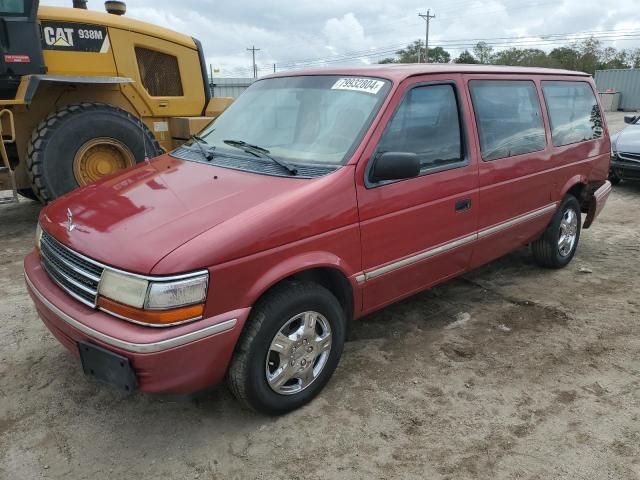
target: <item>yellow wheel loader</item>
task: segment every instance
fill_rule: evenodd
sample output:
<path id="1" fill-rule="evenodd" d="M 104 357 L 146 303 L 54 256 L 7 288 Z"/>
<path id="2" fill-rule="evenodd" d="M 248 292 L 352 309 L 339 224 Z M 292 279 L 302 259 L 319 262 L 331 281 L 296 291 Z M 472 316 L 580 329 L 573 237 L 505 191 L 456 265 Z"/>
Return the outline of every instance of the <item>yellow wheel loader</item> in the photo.
<path id="1" fill-rule="evenodd" d="M 39 7 L 39 0 L 0 0 L 0 157 L 0 190 L 8 190 L 45 203 L 78 187 L 174 148 L 207 125 L 230 104 L 231 98 L 211 98 L 203 50 L 199 41 L 186 35 L 125 17 L 126 4 L 118 1 L 105 1 L 106 12 L 88 11 L 84 0 L 74 0 L 73 8 Z"/>

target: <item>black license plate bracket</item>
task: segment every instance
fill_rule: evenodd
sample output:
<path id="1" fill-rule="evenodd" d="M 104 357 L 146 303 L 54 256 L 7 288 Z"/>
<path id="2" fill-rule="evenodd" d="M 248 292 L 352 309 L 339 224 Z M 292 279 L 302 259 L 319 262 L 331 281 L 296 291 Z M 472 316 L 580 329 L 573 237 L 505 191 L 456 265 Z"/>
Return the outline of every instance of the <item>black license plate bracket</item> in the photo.
<path id="1" fill-rule="evenodd" d="M 133 393 L 137 388 L 137 379 L 134 371 L 129 361 L 126 357 L 122 356 L 91 343 L 79 341 L 78 344 L 83 370 L 85 374 L 94 378 L 99 381 L 113 386 L 127 393 Z"/>

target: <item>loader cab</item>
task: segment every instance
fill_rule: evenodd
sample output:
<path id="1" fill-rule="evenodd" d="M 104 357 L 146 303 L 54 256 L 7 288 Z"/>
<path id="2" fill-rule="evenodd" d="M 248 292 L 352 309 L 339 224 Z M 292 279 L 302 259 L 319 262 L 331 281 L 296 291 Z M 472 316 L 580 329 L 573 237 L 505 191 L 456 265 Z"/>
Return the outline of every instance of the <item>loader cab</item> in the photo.
<path id="1" fill-rule="evenodd" d="M 0 0 L 0 99 L 9 99 L 14 98 L 20 82 L 20 78 L 25 75 L 45 73 L 39 29 L 37 20 L 38 0 Z"/>

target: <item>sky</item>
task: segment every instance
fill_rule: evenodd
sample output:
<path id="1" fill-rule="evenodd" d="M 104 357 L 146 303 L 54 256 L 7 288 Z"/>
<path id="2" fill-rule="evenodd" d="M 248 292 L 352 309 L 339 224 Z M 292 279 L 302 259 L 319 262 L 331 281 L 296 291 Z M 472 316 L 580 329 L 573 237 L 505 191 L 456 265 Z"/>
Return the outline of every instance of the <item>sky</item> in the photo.
<path id="1" fill-rule="evenodd" d="M 128 0 L 127 16 L 166 27 L 198 38 L 203 44 L 207 61 L 220 77 L 248 77 L 252 75 L 251 52 L 246 48 L 257 47 L 256 61 L 260 75 L 272 72 L 274 63 L 277 71 L 308 66 L 373 64 L 409 43 L 425 36 L 425 21 L 417 15 L 429 10 L 437 17 L 430 22 L 430 46 L 442 46 L 455 56 L 484 38 L 498 49 L 512 46 L 550 49 L 593 34 L 603 40 L 604 45 L 619 48 L 640 48 L 640 0 L 458 0 L 429 0 L 425 3 L 408 0 L 245 0 L 227 1 L 197 0 Z M 43 5 L 71 6 L 72 0 L 40 0 Z M 88 0 L 88 9 L 103 10 L 103 1 Z"/>

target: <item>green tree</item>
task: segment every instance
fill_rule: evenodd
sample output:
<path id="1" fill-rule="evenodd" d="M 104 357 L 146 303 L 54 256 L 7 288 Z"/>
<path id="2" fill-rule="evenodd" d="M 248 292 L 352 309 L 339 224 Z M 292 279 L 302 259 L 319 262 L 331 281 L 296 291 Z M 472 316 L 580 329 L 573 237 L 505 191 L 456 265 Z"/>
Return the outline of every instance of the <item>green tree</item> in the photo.
<path id="1" fill-rule="evenodd" d="M 473 48 L 473 52 L 475 57 L 479 63 L 484 64 L 489 64 L 492 62 L 493 54 L 493 47 L 489 46 L 487 43 L 482 41 L 477 43 Z"/>
<path id="2" fill-rule="evenodd" d="M 537 49 L 526 49 L 510 48 L 497 52 L 493 57 L 493 63 L 499 65 L 521 66 L 536 67 L 544 67 L 548 66 L 549 62 L 547 55 L 543 50 Z"/>
<path id="3" fill-rule="evenodd" d="M 398 57 L 396 63 L 417 63 L 421 60 L 424 53 L 424 44 L 421 40 L 417 40 L 403 48 L 395 52 Z"/>
<path id="4" fill-rule="evenodd" d="M 618 50 L 612 47 L 607 47 L 602 49 L 600 61 L 597 69 L 621 69 L 628 68 L 630 64 L 630 61 L 628 52 L 624 50 Z"/>
<path id="5" fill-rule="evenodd" d="M 580 53 L 578 50 L 572 47 L 560 47 L 554 49 L 548 54 L 549 66 L 555 68 L 559 68 L 571 70 L 577 70 L 579 65 Z"/>
<path id="6" fill-rule="evenodd" d="M 633 50 L 629 50 L 627 53 L 627 58 L 628 66 L 632 68 L 640 68 L 640 48 L 637 48 Z"/>
<path id="7" fill-rule="evenodd" d="M 577 49 L 580 55 L 577 67 L 577 69 L 593 75 L 598 67 L 602 56 L 601 42 L 593 37 L 590 37 L 577 45 Z"/>
<path id="8" fill-rule="evenodd" d="M 581 71 L 593 74 L 599 69 L 609 69 L 640 68 L 640 47 L 633 50 L 621 50 L 611 47 L 603 47 L 601 42 L 593 36 L 580 42 L 561 47 L 555 48 L 548 53 L 540 49 L 531 48 L 521 49 L 513 47 L 495 52 L 493 47 L 485 42 L 478 42 L 472 52 L 465 50 L 452 62 L 467 64 L 490 64 L 535 67 L 550 67 Z M 395 56 L 382 59 L 378 63 L 384 64 L 391 63 L 413 63 L 424 60 L 424 44 L 422 40 L 416 40 L 402 49 L 396 51 Z M 448 63 L 452 61 L 451 54 L 440 46 L 429 49 L 429 62 L 436 63 Z"/>
<path id="9" fill-rule="evenodd" d="M 522 61 L 523 57 L 523 51 L 517 48 L 510 48 L 505 50 L 500 51 L 495 54 L 493 60 L 495 64 L 500 65 L 520 65 Z"/>
<path id="10" fill-rule="evenodd" d="M 549 62 L 547 53 L 540 49 L 536 49 L 531 48 L 522 50 L 522 57 L 519 65 L 523 66 L 534 67 L 547 67 Z"/>
<path id="11" fill-rule="evenodd" d="M 398 63 L 416 63 L 420 61 L 424 61 L 424 42 L 421 40 L 416 40 L 406 47 L 395 52 L 396 57 L 388 57 L 381 60 L 377 63 L 383 64 Z M 451 59 L 450 53 L 445 50 L 441 47 L 429 48 L 429 62 L 434 63 L 448 63 Z"/>
<path id="12" fill-rule="evenodd" d="M 464 50 L 455 60 L 454 58 L 454 62 L 460 64 L 476 64 L 479 62 L 478 61 L 468 50 Z"/>
<path id="13" fill-rule="evenodd" d="M 437 47 L 433 48 L 429 48 L 428 62 L 433 63 L 449 63 L 451 59 L 451 56 L 449 52 L 445 50 L 441 47 Z"/>

